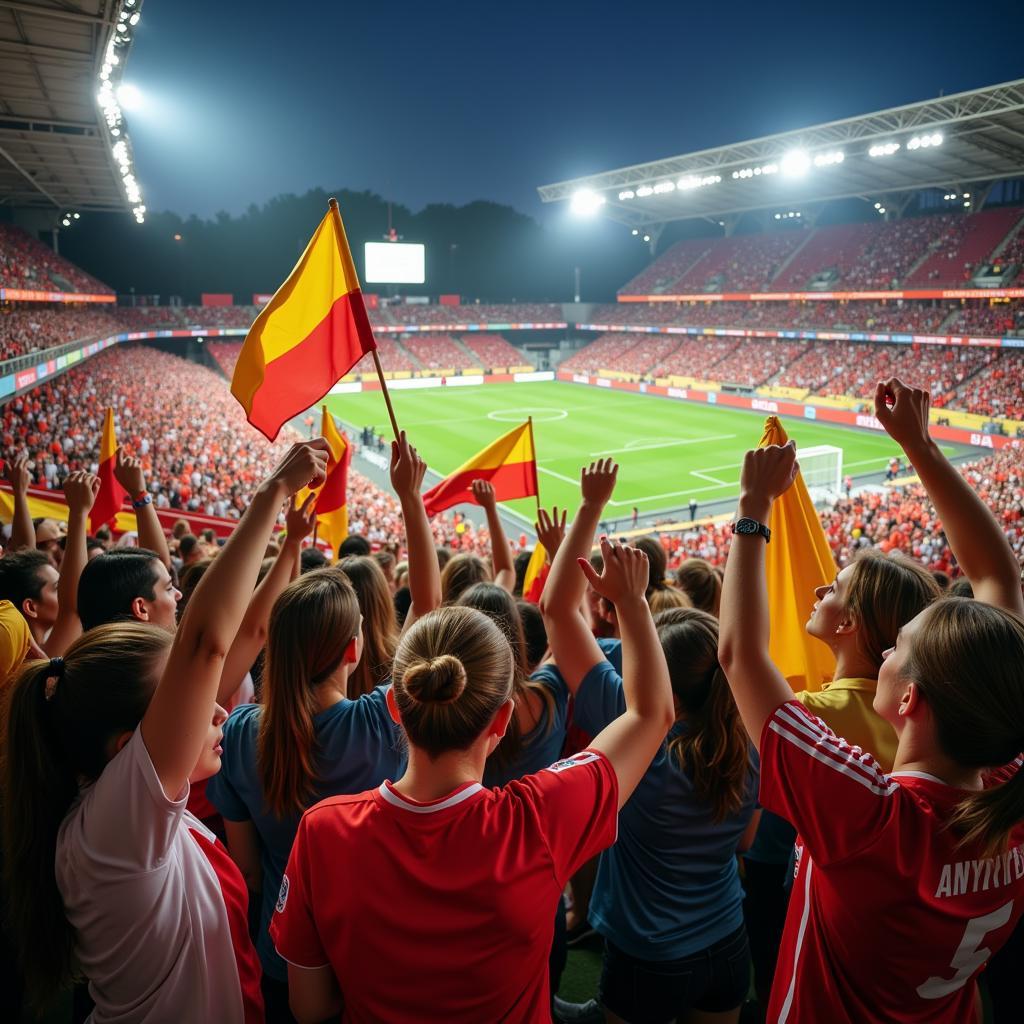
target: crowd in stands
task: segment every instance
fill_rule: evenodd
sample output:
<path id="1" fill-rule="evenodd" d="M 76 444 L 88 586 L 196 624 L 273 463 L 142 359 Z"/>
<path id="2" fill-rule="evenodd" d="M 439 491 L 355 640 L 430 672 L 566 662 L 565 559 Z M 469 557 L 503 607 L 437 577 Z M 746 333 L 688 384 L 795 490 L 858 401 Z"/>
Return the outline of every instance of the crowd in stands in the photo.
<path id="1" fill-rule="evenodd" d="M 789 341 L 780 339 L 752 340 L 747 339 L 726 356 L 707 367 L 706 372 L 711 378 L 724 384 L 737 385 L 746 388 L 755 388 L 772 381 L 783 368 L 808 350 L 809 343 L 804 341 Z"/>
<path id="2" fill-rule="evenodd" d="M 474 355 L 485 370 L 491 370 L 497 368 L 508 368 L 514 366 L 528 365 L 523 354 L 505 339 L 502 335 L 494 333 L 475 332 L 462 335 L 460 340 Z"/>
<path id="3" fill-rule="evenodd" d="M 958 403 L 965 411 L 998 419 L 1024 420 L 1024 357 L 1017 351 L 1009 350 L 1001 353 L 990 361 L 985 371 L 972 379 L 958 399 Z"/>
<path id="4" fill-rule="evenodd" d="M 112 290 L 69 261 L 61 257 L 52 249 L 20 228 L 7 224 L 0 224 L 0 287 L 25 290 L 75 292 L 86 294 L 113 294 Z"/>
<path id="5" fill-rule="evenodd" d="M 841 497 L 820 520 L 837 563 L 801 596 L 802 617 L 778 615 L 794 601 L 765 570 L 766 553 L 804 564 L 811 538 L 766 536 L 774 502 L 789 499 L 798 455 L 790 445 L 749 451 L 743 463 L 736 529 L 701 524 L 627 545 L 597 537 L 619 473 L 610 458 L 583 467 L 575 515 L 538 514 L 537 534 L 551 560 L 541 594 L 518 602 L 527 584 L 500 523 L 495 486 L 473 482 L 492 542 L 469 547 L 429 521 L 421 492 L 426 467 L 404 434 L 391 451 L 389 491 L 349 478 L 350 533 L 332 566 L 311 547 L 315 512 L 296 495 L 328 477 L 326 441 L 255 443 L 219 375 L 157 350 L 135 345 L 108 352 L 4 408 L 3 443 L 14 513 L 0 562 L 0 784 L 5 1020 L 45 1010 L 60 1024 L 109 1019 L 269 1024 L 347 1019 L 392 1024 L 686 1019 L 692 1011 L 736 1024 L 744 1011 L 767 1021 L 895 1020 L 980 1021 L 981 983 L 988 1022 L 1007 1024 L 1019 1018 L 1024 768 L 1024 596 L 1024 474 L 1015 448 L 955 468 L 928 438 L 926 393 L 888 380 L 874 412 L 919 477 Z M 99 489 L 95 443 L 104 404 L 116 407 L 123 451 L 115 472 L 137 509 L 139 548 L 86 532 Z M 223 547 L 176 528 L 168 540 L 152 505 L 177 494 L 183 510 L 237 495 L 239 522 Z M 570 941 L 603 943 L 602 974 L 590 1001 L 573 1005 L 557 997 Z M 64 487 L 67 524 L 31 520 L 29 478 Z M 808 635 L 826 645 L 831 669 L 787 661 Z M 977 920 L 986 922 L 984 956 L 955 958 Z"/>
<path id="6" fill-rule="evenodd" d="M 730 237 L 716 240 L 704 255 L 673 283 L 673 289 L 683 293 L 707 291 L 726 292 L 760 291 L 766 289 L 784 262 L 807 237 L 800 231 L 789 230 L 780 232 Z"/>
<path id="7" fill-rule="evenodd" d="M 963 308 L 947 323 L 946 328 L 949 334 L 988 337 L 998 337 L 1024 334 L 1024 302 L 1010 302 L 1005 304 L 991 305 L 965 303 Z"/>
<path id="8" fill-rule="evenodd" d="M 392 303 L 370 310 L 371 322 L 383 325 L 435 325 L 510 323 L 564 323 L 561 306 L 554 303 L 479 304 L 469 303 L 455 306 L 413 303 L 407 304 Z"/>
<path id="9" fill-rule="evenodd" d="M 461 370 L 476 366 L 477 362 L 471 353 L 452 336 L 445 334 L 410 334 L 402 337 L 402 345 L 425 370 L 438 370 L 442 369 Z"/>
<path id="10" fill-rule="evenodd" d="M 918 266 L 903 283 L 905 287 L 962 286 L 970 282 L 976 270 L 988 262 L 988 257 L 1001 242 L 1021 216 L 1021 209 L 1017 207 L 1005 207 L 979 212 L 966 217 L 958 217 L 946 226 L 940 238 L 936 242 L 932 254 Z"/>
<path id="11" fill-rule="evenodd" d="M 108 336 L 126 329 L 114 312 L 103 308 L 89 309 L 55 309 L 48 306 L 26 304 L 20 307 L 0 309 L 0 359 L 5 360 L 55 347 L 74 341 L 86 341 Z"/>

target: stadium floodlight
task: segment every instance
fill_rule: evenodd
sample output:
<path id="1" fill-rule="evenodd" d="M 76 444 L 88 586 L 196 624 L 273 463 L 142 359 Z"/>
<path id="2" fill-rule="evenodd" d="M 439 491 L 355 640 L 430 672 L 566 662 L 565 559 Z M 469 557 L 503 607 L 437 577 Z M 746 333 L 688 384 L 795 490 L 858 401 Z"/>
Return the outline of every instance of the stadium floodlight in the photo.
<path id="1" fill-rule="evenodd" d="M 653 187 L 646 185 L 636 188 L 636 196 L 640 198 L 644 198 L 653 194 Z"/>
<path id="2" fill-rule="evenodd" d="M 633 199 L 635 196 L 635 192 L 630 189 L 619 191 L 618 198 L 621 202 L 622 201 Z"/>
<path id="3" fill-rule="evenodd" d="M 702 176 L 696 175 L 688 175 L 681 178 L 675 183 L 675 187 L 680 190 L 690 190 L 698 188 L 710 186 L 721 182 L 721 176 L 716 174 L 711 174 Z"/>
<path id="4" fill-rule="evenodd" d="M 805 150 L 799 149 L 793 149 L 783 155 L 780 164 L 782 173 L 787 176 L 794 177 L 801 177 L 807 173 L 811 164 L 811 159 Z"/>
<path id="5" fill-rule="evenodd" d="M 837 150 L 816 154 L 813 161 L 816 167 L 825 167 L 835 165 L 843 162 L 845 158 L 845 153 L 841 150 Z"/>
<path id="6" fill-rule="evenodd" d="M 73 219 L 76 220 L 80 219 L 80 213 L 76 212 L 72 214 Z"/>
<path id="7" fill-rule="evenodd" d="M 135 12 L 129 19 L 129 24 L 134 27 L 139 23 L 141 16 L 139 12 Z"/>
<path id="8" fill-rule="evenodd" d="M 665 194 L 674 191 L 676 187 L 675 183 L 671 181 L 665 181 L 654 184 L 653 189 L 655 194 Z"/>
<path id="9" fill-rule="evenodd" d="M 913 137 L 907 142 L 907 149 L 912 151 L 914 150 L 935 147 L 941 145 L 944 139 L 943 135 L 939 132 L 935 132 Z"/>
<path id="10" fill-rule="evenodd" d="M 635 228 L 631 230 L 631 234 L 634 236 L 638 236 L 639 234 L 639 230 Z"/>
<path id="11" fill-rule="evenodd" d="M 875 158 L 891 156 L 901 149 L 901 143 L 897 142 L 889 142 L 882 144 L 875 144 L 870 147 L 868 152 L 870 157 Z"/>
<path id="12" fill-rule="evenodd" d="M 971 201 L 969 200 L 965 200 L 967 201 L 964 201 L 963 206 L 968 209 L 971 205 Z"/>
<path id="13" fill-rule="evenodd" d="M 963 198 L 966 199 L 970 199 L 972 195 L 968 192 L 964 192 L 963 194 Z"/>
<path id="14" fill-rule="evenodd" d="M 757 176 L 776 174 L 780 169 L 778 163 L 772 162 L 761 166 L 744 168 L 738 171 L 733 171 L 731 176 L 733 180 L 739 180 L 751 178 Z"/>
<path id="15" fill-rule="evenodd" d="M 645 243 L 649 243 L 651 239 L 650 235 L 646 234 L 643 236 L 643 240 Z"/>
<path id="16" fill-rule="evenodd" d="M 580 189 L 573 194 L 570 205 L 573 213 L 579 216 L 593 216 L 605 204 L 606 200 L 604 196 L 589 189 Z"/>
<path id="17" fill-rule="evenodd" d="M 139 89 L 134 85 L 130 83 L 123 83 L 118 87 L 117 94 L 117 101 L 124 110 L 138 110 L 142 105 L 142 95 Z"/>
<path id="18" fill-rule="evenodd" d="M 70 220 L 65 217 L 62 221 L 62 225 L 65 227 L 69 227 L 71 223 Z"/>

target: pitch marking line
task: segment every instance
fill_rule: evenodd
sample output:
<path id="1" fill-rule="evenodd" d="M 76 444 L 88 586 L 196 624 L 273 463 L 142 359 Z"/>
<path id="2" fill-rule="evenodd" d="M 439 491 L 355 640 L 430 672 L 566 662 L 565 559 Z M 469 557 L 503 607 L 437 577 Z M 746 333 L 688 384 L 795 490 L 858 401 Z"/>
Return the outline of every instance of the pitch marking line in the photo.
<path id="1" fill-rule="evenodd" d="M 497 410 L 487 413 L 487 419 L 499 422 L 521 422 L 531 415 L 536 423 L 553 422 L 567 418 L 569 414 L 567 410 L 548 407 L 518 407 L 514 409 Z"/>
<path id="2" fill-rule="evenodd" d="M 650 450 L 733 439 L 738 435 L 732 434 L 723 434 L 684 439 L 640 439 L 622 447 L 591 453 L 589 457 L 594 458 L 629 452 Z"/>

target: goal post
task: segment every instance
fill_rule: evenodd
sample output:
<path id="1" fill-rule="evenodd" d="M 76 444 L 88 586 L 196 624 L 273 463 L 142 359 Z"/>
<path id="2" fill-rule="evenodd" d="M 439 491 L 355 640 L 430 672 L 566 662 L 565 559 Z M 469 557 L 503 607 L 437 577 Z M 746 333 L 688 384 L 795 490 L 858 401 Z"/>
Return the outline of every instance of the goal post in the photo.
<path id="1" fill-rule="evenodd" d="M 842 494 L 843 460 L 843 449 L 830 445 L 819 445 L 798 450 L 798 457 L 801 473 L 812 500 L 816 503 L 822 503 L 834 500 Z"/>

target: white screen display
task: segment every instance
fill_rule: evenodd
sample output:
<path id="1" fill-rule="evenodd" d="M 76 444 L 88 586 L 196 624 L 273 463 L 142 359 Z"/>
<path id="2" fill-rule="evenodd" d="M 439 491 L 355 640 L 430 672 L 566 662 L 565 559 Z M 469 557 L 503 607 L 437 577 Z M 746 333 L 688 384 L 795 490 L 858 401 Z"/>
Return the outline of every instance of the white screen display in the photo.
<path id="1" fill-rule="evenodd" d="M 365 282 L 370 283 L 409 284 L 421 284 L 425 282 L 425 245 L 417 243 L 379 242 L 366 242 L 365 247 Z"/>

